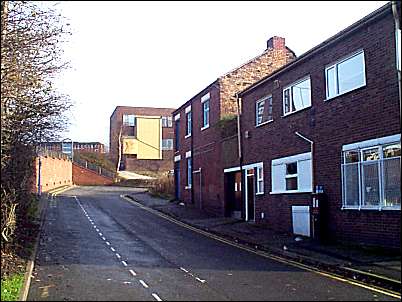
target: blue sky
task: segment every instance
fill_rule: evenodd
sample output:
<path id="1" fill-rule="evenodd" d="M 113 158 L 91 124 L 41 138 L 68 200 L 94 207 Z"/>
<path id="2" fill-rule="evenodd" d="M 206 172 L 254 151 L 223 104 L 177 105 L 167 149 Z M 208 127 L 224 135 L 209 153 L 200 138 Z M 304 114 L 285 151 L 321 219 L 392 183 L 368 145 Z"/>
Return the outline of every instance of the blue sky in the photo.
<path id="1" fill-rule="evenodd" d="M 74 104 L 69 116 L 71 125 L 68 132 L 61 134 L 76 141 L 99 141 L 108 145 L 109 127 L 109 118 L 116 106 L 178 107 L 218 77 L 263 52 L 270 37 L 277 35 L 285 38 L 287 46 L 300 55 L 388 2 L 386 1 L 310 2 L 242 1 L 183 2 L 99 1 L 62 1 L 55 6 L 70 22 L 73 32 L 70 41 L 64 45 L 66 59 L 70 61 L 71 67 L 58 78 L 56 85 L 61 92 L 69 94 Z"/>

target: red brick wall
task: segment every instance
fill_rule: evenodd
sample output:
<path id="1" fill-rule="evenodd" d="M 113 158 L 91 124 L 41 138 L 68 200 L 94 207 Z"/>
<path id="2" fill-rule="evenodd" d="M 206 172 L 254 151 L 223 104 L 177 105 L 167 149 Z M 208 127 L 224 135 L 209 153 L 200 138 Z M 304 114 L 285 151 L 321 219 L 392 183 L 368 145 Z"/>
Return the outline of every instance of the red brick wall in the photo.
<path id="1" fill-rule="evenodd" d="M 117 163 L 118 153 L 118 142 L 120 127 L 123 122 L 123 114 L 130 114 L 146 116 L 171 116 L 174 109 L 172 108 L 161 108 L 143 107 L 139 107 L 117 106 L 110 118 L 109 139 L 109 151 L 110 157 L 112 161 Z M 174 133 L 173 128 L 165 127 L 162 130 L 162 135 L 163 139 L 173 138 Z M 123 135 L 127 131 L 127 127 L 123 127 Z M 170 161 L 173 159 L 171 157 L 165 159 Z M 162 166 L 166 164 L 163 162 Z M 167 156 L 170 154 L 166 154 Z"/>
<path id="2" fill-rule="evenodd" d="M 105 177 L 93 171 L 77 165 L 73 163 L 72 168 L 72 179 L 74 184 L 77 185 L 108 185 L 113 184 L 113 180 L 107 177 Z"/>
<path id="3" fill-rule="evenodd" d="M 72 185 L 72 162 L 66 159 L 48 156 L 40 156 L 41 164 L 41 170 L 40 175 L 42 192 L 46 192 L 52 189 L 63 186 L 68 185 Z M 33 191 L 37 193 L 38 192 L 39 164 L 39 158 L 36 158 L 35 163 L 35 182 L 34 186 Z"/>
<path id="4" fill-rule="evenodd" d="M 327 221 L 331 236 L 336 239 L 373 244 L 400 246 L 400 211 L 356 210 L 342 210 L 341 181 L 341 157 L 342 145 L 400 133 L 400 122 L 398 88 L 395 58 L 394 24 L 390 11 L 386 17 L 368 25 L 341 40 L 255 89 L 243 97 L 242 133 L 248 130 L 252 137 L 248 139 L 243 137 L 243 143 L 245 164 L 264 161 L 264 180 L 265 194 L 256 198 L 257 217 L 261 217 L 260 212 L 265 212 L 265 222 L 279 230 L 291 232 L 291 205 L 300 204 L 309 205 L 310 198 L 308 194 L 292 194 L 270 195 L 271 185 L 271 160 L 277 158 L 310 151 L 310 145 L 293 133 L 298 131 L 315 142 L 315 152 L 314 159 L 316 184 L 322 185 L 329 198 L 329 221 Z M 366 73 L 366 86 L 325 102 L 325 66 L 359 49 L 364 49 Z M 282 115 L 282 90 L 285 86 L 309 74 L 311 81 L 312 107 L 284 117 Z M 255 101 L 268 94 L 273 94 L 273 122 L 260 127 L 255 128 Z M 279 80 L 279 88 L 273 85 L 273 80 Z"/>
<path id="5" fill-rule="evenodd" d="M 169 151 L 165 150 L 166 151 L 162 151 L 162 156 L 163 160 L 148 160 L 144 159 L 140 160 L 133 158 L 128 158 L 125 160 L 126 164 L 126 170 L 138 172 L 145 171 L 162 172 L 166 172 L 173 169 L 173 151 Z"/>
<path id="6" fill-rule="evenodd" d="M 236 162 L 237 158 L 237 148 L 232 151 L 231 158 L 222 159 L 222 137 L 220 123 L 221 118 L 236 113 L 236 103 L 232 97 L 239 89 L 247 87 L 254 82 L 277 69 L 293 58 L 293 53 L 286 48 L 270 49 L 236 69 L 224 75 L 200 92 L 175 111 L 173 116 L 180 113 L 180 148 L 173 155 L 181 155 L 180 168 L 180 200 L 190 203 L 194 203 L 196 207 L 201 207 L 205 210 L 218 215 L 224 215 L 225 211 L 223 163 L 223 159 L 226 164 Z M 201 174 L 193 174 L 193 196 L 191 190 L 185 188 L 187 184 L 187 160 L 184 154 L 192 149 L 193 171 L 201 169 Z M 209 128 L 201 130 L 203 119 L 201 97 L 210 92 L 210 115 Z M 186 131 L 186 120 L 185 107 L 192 105 L 192 137 L 184 138 Z M 228 139 L 225 148 L 225 153 L 233 144 L 233 139 Z M 200 188 L 200 176 L 201 178 L 201 191 Z M 234 124 L 236 129 L 238 125 Z"/>

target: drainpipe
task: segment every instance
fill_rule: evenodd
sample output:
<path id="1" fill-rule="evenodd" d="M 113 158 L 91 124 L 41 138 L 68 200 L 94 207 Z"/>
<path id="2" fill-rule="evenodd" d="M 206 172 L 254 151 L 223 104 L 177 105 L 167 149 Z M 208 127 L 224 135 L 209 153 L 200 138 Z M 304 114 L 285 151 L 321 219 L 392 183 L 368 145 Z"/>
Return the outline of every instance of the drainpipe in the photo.
<path id="1" fill-rule="evenodd" d="M 240 118 L 241 112 L 240 106 L 241 98 L 236 92 L 237 110 L 237 128 L 238 144 L 238 148 L 239 164 L 241 176 L 241 191 L 242 201 L 242 205 L 244 205 L 244 199 L 245 201 L 244 193 L 245 183 L 244 185 L 243 168 L 242 170 L 243 160 L 242 148 L 241 137 L 241 122 Z M 245 208 L 244 211 L 245 213 Z"/>
<path id="2" fill-rule="evenodd" d="M 397 33 L 400 32 L 400 22 L 397 9 L 397 1 L 391 1 L 393 15 L 395 23 L 395 31 L 396 51 L 396 63 L 398 78 L 399 95 L 400 109 L 400 120 L 402 111 L 401 106 L 401 71 L 399 67 L 401 64 L 400 59 L 401 61 L 401 55 L 398 51 L 398 46 L 402 41 L 398 41 L 401 37 L 401 35 Z"/>
<path id="3" fill-rule="evenodd" d="M 296 130 L 295 134 L 306 141 L 310 143 L 311 153 L 311 179 L 312 193 L 315 191 L 314 187 L 315 183 L 314 170 L 314 142 L 301 134 L 297 131 Z M 312 219 L 312 237 L 315 238 L 315 230 L 314 219 Z"/>
<path id="4" fill-rule="evenodd" d="M 193 204 L 195 203 L 194 196 L 194 192 L 193 173 L 195 163 L 194 158 L 194 139 L 193 134 L 194 136 L 193 125 L 193 102 L 191 102 L 191 148 L 190 146 L 191 152 L 191 175 L 192 179 L 191 192 L 191 203 Z M 185 119 L 186 127 L 185 127 L 187 130 L 187 115 L 185 112 Z M 199 189 L 200 191 L 200 195 L 201 193 L 201 185 Z M 201 178 L 201 173 L 200 176 Z"/>
<path id="5" fill-rule="evenodd" d="M 301 134 L 297 131 L 296 130 L 295 134 L 305 140 L 310 143 L 311 149 L 311 161 L 312 159 L 311 171 L 312 179 L 311 177 L 312 192 L 314 192 L 314 181 L 315 183 L 314 174 L 314 152 L 314 142 L 311 140 L 307 138 Z"/>

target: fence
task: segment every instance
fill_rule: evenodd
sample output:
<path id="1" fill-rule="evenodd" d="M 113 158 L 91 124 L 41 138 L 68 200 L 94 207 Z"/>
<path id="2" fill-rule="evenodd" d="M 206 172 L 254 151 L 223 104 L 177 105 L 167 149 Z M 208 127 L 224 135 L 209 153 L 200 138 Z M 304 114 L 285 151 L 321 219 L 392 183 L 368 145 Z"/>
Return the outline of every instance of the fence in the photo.
<path id="1" fill-rule="evenodd" d="M 82 167 L 84 167 L 97 173 L 100 175 L 111 178 L 115 178 L 116 174 L 116 173 L 113 172 L 103 168 L 102 167 L 82 159 L 75 158 L 73 162 Z"/>

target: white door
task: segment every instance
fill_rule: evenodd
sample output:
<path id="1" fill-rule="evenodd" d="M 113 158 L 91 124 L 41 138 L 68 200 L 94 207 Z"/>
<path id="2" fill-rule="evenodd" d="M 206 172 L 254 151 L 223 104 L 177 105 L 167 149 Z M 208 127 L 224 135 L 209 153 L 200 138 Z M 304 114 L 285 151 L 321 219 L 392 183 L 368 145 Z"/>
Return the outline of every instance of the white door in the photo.
<path id="1" fill-rule="evenodd" d="M 309 206 L 292 206 L 292 213 L 293 229 L 293 233 L 299 235 L 310 237 L 310 217 Z"/>

